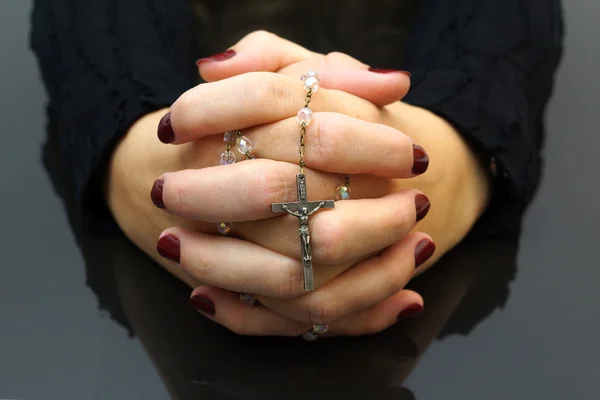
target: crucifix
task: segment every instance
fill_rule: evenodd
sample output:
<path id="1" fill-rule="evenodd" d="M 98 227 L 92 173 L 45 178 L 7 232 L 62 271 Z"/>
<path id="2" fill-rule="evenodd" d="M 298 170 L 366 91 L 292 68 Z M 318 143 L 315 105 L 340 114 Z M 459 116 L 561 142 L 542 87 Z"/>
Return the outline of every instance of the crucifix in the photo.
<path id="1" fill-rule="evenodd" d="M 298 202 L 272 203 L 272 212 L 285 212 L 298 218 L 299 220 L 299 235 L 301 242 L 301 250 L 304 275 L 304 285 L 305 291 L 310 291 L 314 290 L 314 284 L 312 260 L 312 252 L 310 244 L 309 216 L 321 209 L 334 208 L 336 203 L 332 200 L 316 201 L 307 201 L 306 177 L 304 173 L 300 173 L 296 175 L 298 198 Z"/>

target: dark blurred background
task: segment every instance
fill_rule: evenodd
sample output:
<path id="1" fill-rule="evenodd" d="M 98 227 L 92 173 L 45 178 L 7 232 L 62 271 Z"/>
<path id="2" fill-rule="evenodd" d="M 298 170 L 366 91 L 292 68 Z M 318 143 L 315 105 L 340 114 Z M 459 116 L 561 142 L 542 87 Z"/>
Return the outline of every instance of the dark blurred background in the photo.
<path id="1" fill-rule="evenodd" d="M 502 289 L 494 306 L 461 331 L 469 333 L 445 335 L 431 344 L 403 384 L 417 399 L 588 399 L 598 397 L 596 383 L 600 375 L 600 350 L 596 343 L 600 334 L 599 287 L 600 267 L 596 254 L 600 216 L 599 159 L 600 48 L 598 44 L 600 3 L 594 0 L 568 0 L 565 5 L 567 29 L 566 50 L 556 84 L 555 93 L 548 110 L 544 176 L 535 201 L 526 216 L 516 259 L 517 273 L 513 280 L 514 266 L 507 266 L 507 274 L 499 274 L 510 289 L 510 297 Z M 0 125 L 3 129 L 0 164 L 3 173 L 0 250 L 0 398 L 29 399 L 167 399 L 167 390 L 138 337 L 130 337 L 129 329 L 116 322 L 119 306 L 111 307 L 111 299 L 101 299 L 89 288 L 90 261 L 101 259 L 86 252 L 57 193 L 57 183 L 44 166 L 41 152 L 47 136 L 46 98 L 33 55 L 28 48 L 30 0 L 3 0 L 0 6 L 0 92 Z M 488 253 L 493 258 L 512 252 L 512 247 Z M 180 292 L 179 284 L 170 282 L 174 292 Z M 198 365 L 203 364 L 202 354 L 196 354 Z M 151 356 L 155 363 L 161 364 L 159 357 Z M 252 359 L 239 361 L 252 365 Z"/>

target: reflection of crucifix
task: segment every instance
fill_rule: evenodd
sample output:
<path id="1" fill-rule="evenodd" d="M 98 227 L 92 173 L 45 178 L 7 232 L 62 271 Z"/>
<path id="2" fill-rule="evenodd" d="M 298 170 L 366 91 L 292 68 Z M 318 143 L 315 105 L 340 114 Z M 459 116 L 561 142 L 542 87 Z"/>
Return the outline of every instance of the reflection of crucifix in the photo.
<path id="1" fill-rule="evenodd" d="M 304 173 L 298 173 L 297 178 L 298 202 L 278 203 L 272 204 L 272 212 L 285 212 L 298 218 L 299 220 L 299 234 L 301 241 L 302 261 L 304 269 L 304 285 L 306 291 L 314 290 L 314 286 L 312 260 L 312 253 L 310 243 L 310 233 L 308 223 L 309 216 L 320 209 L 329 208 L 334 208 L 336 203 L 332 200 L 318 201 L 307 201 L 306 179 Z"/>

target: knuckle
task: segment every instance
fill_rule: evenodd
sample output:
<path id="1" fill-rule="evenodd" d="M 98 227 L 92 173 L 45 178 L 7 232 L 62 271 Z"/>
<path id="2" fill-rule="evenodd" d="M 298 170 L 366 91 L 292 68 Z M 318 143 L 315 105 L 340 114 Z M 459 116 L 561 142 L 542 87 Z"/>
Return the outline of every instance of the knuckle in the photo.
<path id="1" fill-rule="evenodd" d="M 205 253 L 201 252 L 194 256 L 192 265 L 188 265 L 189 269 L 190 267 L 194 273 L 195 277 L 201 280 L 206 279 L 207 276 L 217 267 L 214 261 L 208 257 Z"/>
<path id="2" fill-rule="evenodd" d="M 251 203 L 257 208 L 253 211 L 259 212 L 263 212 L 266 208 L 270 209 L 272 204 L 286 198 L 290 198 L 295 192 L 295 185 L 283 171 L 272 168 L 257 168 L 250 172 L 249 178 L 251 181 L 248 185 L 249 189 L 245 191 L 249 197 L 255 196 L 256 200 Z M 250 188 L 252 188 L 252 194 L 250 194 Z"/>
<path id="3" fill-rule="evenodd" d="M 268 112 L 270 117 L 279 116 L 282 118 L 287 117 L 287 112 L 283 114 L 284 111 L 297 108 L 298 104 L 298 88 L 293 88 L 290 83 L 289 79 L 279 74 L 270 72 L 252 72 L 247 74 L 243 79 L 251 83 L 245 85 L 242 94 L 248 101 L 252 100 L 252 104 L 248 103 L 247 105 L 260 113 Z"/>
<path id="4" fill-rule="evenodd" d="M 255 41 L 260 43 L 274 39 L 276 36 L 275 34 L 263 29 L 261 29 L 252 32 L 246 35 L 244 39 Z"/>
<path id="5" fill-rule="evenodd" d="M 323 214 L 324 215 L 315 217 L 314 251 L 316 262 L 327 265 L 337 264 L 343 261 L 345 255 L 348 247 L 347 242 L 347 227 L 343 220 Z"/>
<path id="6" fill-rule="evenodd" d="M 334 51 L 327 54 L 326 55 L 326 61 L 329 62 L 336 63 L 345 62 L 349 60 L 354 60 L 354 58 L 344 53 L 338 51 Z"/>
<path id="7" fill-rule="evenodd" d="M 252 78 L 255 84 L 246 86 L 246 91 L 252 91 L 257 100 L 261 102 L 260 104 L 274 104 L 277 102 L 290 98 L 289 92 L 286 89 L 281 78 L 274 73 L 256 72 Z"/>
<path id="8" fill-rule="evenodd" d="M 316 163 L 322 168 L 328 168 L 332 162 L 332 152 L 335 152 L 338 148 L 335 143 L 336 139 L 336 123 L 339 123 L 336 118 L 329 115 L 324 116 L 324 118 L 315 119 L 307 131 L 307 142 L 310 147 L 305 155 L 307 163 Z"/>
<path id="9" fill-rule="evenodd" d="M 168 207 L 171 211 L 178 212 L 183 212 L 187 207 L 190 201 L 190 190 L 191 188 L 189 184 L 185 183 L 185 181 L 178 181 L 174 182 L 172 181 L 166 180 L 166 188 L 162 190 L 164 190 L 166 196 L 169 201 Z"/>

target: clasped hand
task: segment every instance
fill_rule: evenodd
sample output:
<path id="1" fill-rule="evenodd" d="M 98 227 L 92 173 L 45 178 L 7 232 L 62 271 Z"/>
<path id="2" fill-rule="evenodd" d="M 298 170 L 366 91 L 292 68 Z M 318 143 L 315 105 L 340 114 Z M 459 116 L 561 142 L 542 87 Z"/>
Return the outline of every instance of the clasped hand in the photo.
<path id="1" fill-rule="evenodd" d="M 482 191 L 471 211 L 437 213 L 435 223 L 425 224 L 434 215 L 435 205 L 427 219 L 416 225 L 429 211 L 431 195 L 426 189 L 434 187 L 433 198 L 458 189 L 450 205 L 478 192 L 451 174 L 461 171 L 462 161 L 448 168 L 429 160 L 431 137 L 415 127 L 420 123 L 450 133 L 433 148 L 436 156 L 442 143 L 448 146 L 441 162 L 459 154 L 478 163 L 452 127 L 428 112 L 398 102 L 408 91 L 410 80 L 408 73 L 374 70 L 344 54 L 321 55 L 264 32 L 250 34 L 233 47 L 236 55 L 220 62 L 223 56 L 199 60 L 199 71 L 206 82 L 186 92 L 166 111 L 146 116 L 135 125 L 114 152 L 108 183 L 108 202 L 118 222 L 132 240 L 178 277 L 195 287 L 191 302 L 204 314 L 237 333 L 256 335 L 299 335 L 315 324 L 331 324 L 329 335 L 351 335 L 375 333 L 395 323 L 398 316 L 421 309 L 424 301 L 417 293 L 403 289 L 407 281 L 438 258 L 432 237 L 451 221 L 457 231 L 434 239 L 442 242 L 441 254 L 461 239 L 485 207 L 488 191 Z M 296 200 L 299 127 L 295 116 L 306 94 L 298 77 L 310 69 L 320 72 L 321 88 L 310 103 L 315 114 L 306 131 L 305 159 L 309 199 L 332 199 L 344 173 L 352 177 L 352 199 L 336 202 L 335 209 L 315 213 L 310 219 L 316 291 L 304 293 L 297 218 L 272 214 L 271 203 Z M 218 161 L 224 146 L 222 132 L 239 128 L 253 142 L 255 159 L 221 167 Z M 216 230 L 217 222 L 233 222 L 232 238 L 220 236 Z M 261 305 L 251 306 L 240 303 L 238 293 L 255 293 Z M 148 136 L 148 130 L 160 117 L 160 141 Z M 486 187 L 485 175 L 474 168 L 482 186 Z M 154 208 L 148 204 L 148 189 L 151 185 Z M 135 176 L 125 176 L 133 167 L 137 172 Z M 155 246 L 159 231 L 158 253 Z"/>

